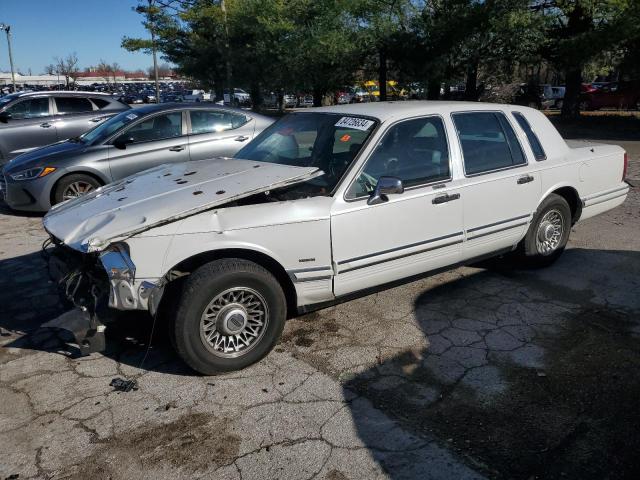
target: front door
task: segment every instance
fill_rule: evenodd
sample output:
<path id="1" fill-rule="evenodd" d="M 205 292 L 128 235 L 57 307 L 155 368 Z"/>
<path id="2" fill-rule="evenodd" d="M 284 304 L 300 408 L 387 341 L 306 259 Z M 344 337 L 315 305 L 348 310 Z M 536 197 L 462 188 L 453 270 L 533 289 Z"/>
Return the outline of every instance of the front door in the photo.
<path id="1" fill-rule="evenodd" d="M 349 188 L 344 198 L 337 199 L 331 214 L 332 244 L 335 270 L 334 293 L 339 296 L 421 273 L 455 263 L 461 258 L 463 235 L 463 211 L 460 184 L 452 179 L 449 148 L 443 120 L 437 116 L 427 116 L 403 121 L 390 126 Z M 389 195 L 385 202 L 374 205 L 367 204 L 369 196 L 381 176 L 389 176 L 401 179 L 405 188 L 404 193 Z"/>
<path id="2" fill-rule="evenodd" d="M 537 172 L 532 172 L 523 149 L 513 127 L 503 112 L 465 112 L 452 114 L 462 152 L 465 178 L 461 193 L 464 198 L 464 212 L 466 239 L 464 250 L 464 259 L 471 259 L 516 245 L 524 235 L 535 211 L 540 194 L 541 182 Z"/>
<path id="3" fill-rule="evenodd" d="M 165 163 L 189 161 L 189 151 L 188 140 L 184 131 L 183 111 L 172 111 L 145 118 L 139 121 L 123 132 L 120 137 L 132 137 L 134 142 L 129 144 L 123 149 L 116 148 L 112 143 L 109 149 L 109 160 L 112 179 L 116 180 Z"/>
<path id="4" fill-rule="evenodd" d="M 246 115 L 221 109 L 194 109 L 189 111 L 190 119 L 190 126 L 189 143 L 191 160 L 199 160 L 217 157 L 231 157 L 245 144 L 253 138 L 255 127 L 255 122 L 250 120 Z"/>
<path id="5" fill-rule="evenodd" d="M 0 137 L 8 160 L 31 149 L 57 142 L 56 130 L 50 110 L 49 97 L 31 97 L 18 101 L 3 111 L 12 115 L 6 123 L 0 124 Z"/>

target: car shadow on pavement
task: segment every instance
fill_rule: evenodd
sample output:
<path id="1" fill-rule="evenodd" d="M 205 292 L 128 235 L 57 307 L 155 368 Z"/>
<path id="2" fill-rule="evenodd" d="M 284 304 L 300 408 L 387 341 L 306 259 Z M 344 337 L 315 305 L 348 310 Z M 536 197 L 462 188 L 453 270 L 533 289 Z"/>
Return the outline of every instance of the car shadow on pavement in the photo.
<path id="1" fill-rule="evenodd" d="M 640 252 L 570 249 L 553 267 L 534 271 L 518 270 L 494 261 L 492 270 L 474 270 L 416 295 L 413 312 L 401 321 L 418 326 L 427 341 L 427 348 L 410 348 L 385 359 L 383 349 L 378 363 L 351 376 L 343 385 L 346 398 L 357 396 L 350 404 L 352 419 L 360 439 L 390 478 L 468 478 L 480 475 L 495 478 L 594 478 L 636 478 L 640 468 L 640 301 Z M 470 470 L 462 472 L 455 456 L 463 460 Z M 398 323 L 389 323 L 389 329 L 402 328 Z"/>
<path id="2" fill-rule="evenodd" d="M 72 338 L 71 334 L 66 331 L 39 327 L 70 309 L 70 305 L 63 305 L 57 290 L 57 285 L 49 279 L 47 264 L 41 253 L 36 252 L 26 255 L 0 260 L 0 303 L 2 310 L 0 317 L 0 357 L 3 348 L 54 352 L 71 357 L 79 355 L 78 349 L 69 344 Z M 115 321 L 106 329 L 106 349 L 102 354 L 132 368 L 131 373 L 136 374 L 143 369 L 176 374 L 196 375 L 183 364 L 174 353 L 167 335 L 167 329 L 160 325 L 153 328 L 153 319 L 144 312 L 123 312 L 117 314 Z M 147 348 L 152 334 L 151 348 Z"/>
<path id="3" fill-rule="evenodd" d="M 0 214 L 4 215 L 8 215 L 22 217 L 43 217 L 45 212 L 28 212 L 13 210 L 0 198 Z"/>

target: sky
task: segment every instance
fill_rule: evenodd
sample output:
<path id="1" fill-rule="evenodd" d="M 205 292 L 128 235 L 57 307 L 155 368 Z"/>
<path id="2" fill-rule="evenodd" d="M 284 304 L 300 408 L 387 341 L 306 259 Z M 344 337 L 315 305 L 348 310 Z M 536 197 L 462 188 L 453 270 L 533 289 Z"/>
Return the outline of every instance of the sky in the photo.
<path id="1" fill-rule="evenodd" d="M 55 56 L 63 57 L 73 52 L 77 53 L 80 69 L 98 64 L 101 58 L 109 63 L 117 62 L 125 70 L 147 69 L 152 63 L 151 56 L 143 53 L 130 53 L 120 47 L 122 36 L 144 37 L 148 35 L 141 23 L 141 16 L 132 10 L 139 2 L 134 0 L 0 0 L 0 22 L 11 25 L 14 68 L 24 74 L 28 74 L 29 68 L 34 75 L 44 73 L 44 66 L 53 62 Z M 7 48 L 6 35 L 0 30 L 0 71 L 10 71 Z"/>

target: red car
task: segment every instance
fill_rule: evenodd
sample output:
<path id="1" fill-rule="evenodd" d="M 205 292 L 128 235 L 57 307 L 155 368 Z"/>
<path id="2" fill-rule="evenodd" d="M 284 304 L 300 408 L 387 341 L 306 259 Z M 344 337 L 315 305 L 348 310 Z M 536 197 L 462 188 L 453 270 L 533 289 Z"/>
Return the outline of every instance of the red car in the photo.
<path id="1" fill-rule="evenodd" d="M 583 90 L 580 96 L 580 110 L 591 110 L 603 108 L 630 109 L 640 110 L 640 82 L 612 82 L 606 84 L 599 88 L 588 91 Z"/>

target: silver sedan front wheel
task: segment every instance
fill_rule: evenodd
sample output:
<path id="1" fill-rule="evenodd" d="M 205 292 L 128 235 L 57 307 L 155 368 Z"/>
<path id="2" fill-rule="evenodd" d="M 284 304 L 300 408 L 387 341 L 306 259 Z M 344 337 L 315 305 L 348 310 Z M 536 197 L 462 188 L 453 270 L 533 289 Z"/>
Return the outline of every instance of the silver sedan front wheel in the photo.
<path id="1" fill-rule="evenodd" d="M 64 201 L 79 197 L 96 189 L 95 187 L 89 183 L 85 181 L 77 181 L 68 185 L 64 191 L 62 196 Z"/>

